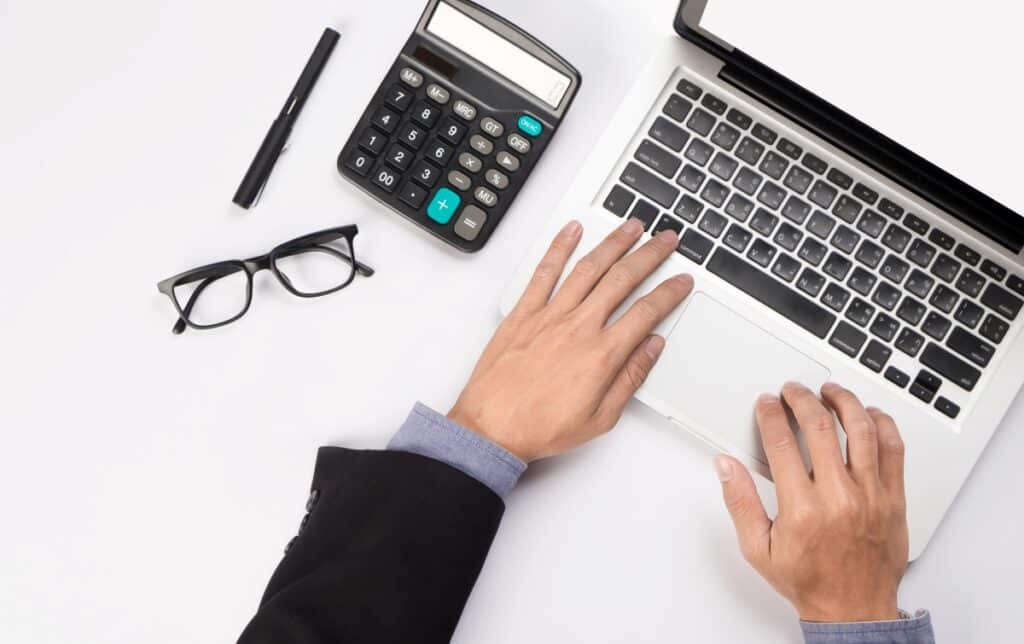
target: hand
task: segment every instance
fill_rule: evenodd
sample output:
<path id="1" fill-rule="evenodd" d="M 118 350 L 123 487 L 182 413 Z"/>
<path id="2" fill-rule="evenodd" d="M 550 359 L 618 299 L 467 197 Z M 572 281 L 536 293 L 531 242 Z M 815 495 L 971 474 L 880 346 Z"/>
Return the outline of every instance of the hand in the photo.
<path id="1" fill-rule="evenodd" d="M 608 326 L 608 319 L 633 291 L 674 252 L 679 242 L 676 233 L 664 231 L 627 256 L 644 231 L 638 221 L 629 219 L 577 264 L 558 292 L 552 295 L 567 263 L 580 241 L 583 227 L 574 220 L 557 235 L 517 305 L 497 331 L 448 418 L 484 436 L 528 462 L 566 452 L 612 429 L 627 403 L 644 381 L 664 348 L 665 339 L 650 334 L 690 293 L 694 282 L 688 275 L 669 279 L 634 304 L 621 319 Z"/>
<path id="2" fill-rule="evenodd" d="M 865 409 L 855 395 L 838 385 L 826 384 L 820 392 L 831 411 L 809 390 L 798 384 L 787 384 L 781 392 L 805 435 L 814 473 L 808 475 L 782 403 L 777 396 L 763 396 L 757 403 L 756 416 L 776 488 L 780 511 L 774 522 L 767 517 L 749 472 L 734 457 L 718 456 L 716 467 L 745 559 L 781 594 L 791 602 L 803 620 L 817 622 L 849 622 L 898 620 L 897 590 L 907 564 L 909 552 L 904 483 L 904 446 L 893 419 L 877 409 Z M 831 409 L 835 411 L 847 435 L 847 458 L 844 462 Z"/>

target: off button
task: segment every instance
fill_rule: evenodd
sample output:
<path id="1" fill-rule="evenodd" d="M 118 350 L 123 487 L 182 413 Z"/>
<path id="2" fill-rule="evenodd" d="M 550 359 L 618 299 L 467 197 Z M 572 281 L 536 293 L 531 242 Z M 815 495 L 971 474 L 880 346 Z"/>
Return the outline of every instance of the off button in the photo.
<path id="1" fill-rule="evenodd" d="M 533 138 L 540 136 L 543 132 L 543 125 L 536 119 L 527 115 L 521 115 L 518 120 L 517 124 L 520 131 Z"/>

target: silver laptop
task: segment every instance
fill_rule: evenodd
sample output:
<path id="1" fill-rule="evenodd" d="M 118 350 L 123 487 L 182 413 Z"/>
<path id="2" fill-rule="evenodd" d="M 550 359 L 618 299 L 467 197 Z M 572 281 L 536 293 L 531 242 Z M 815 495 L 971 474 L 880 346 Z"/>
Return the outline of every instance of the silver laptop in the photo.
<path id="1" fill-rule="evenodd" d="M 1011 115 L 1024 114 L 1024 101 L 1014 65 L 1024 54 L 1008 17 L 985 13 L 1014 7 L 986 1 L 970 5 L 973 22 L 949 5 L 946 16 L 934 3 L 842 3 L 813 0 L 683 0 L 675 20 L 675 31 L 646 67 L 503 296 L 502 310 L 510 311 L 552 236 L 570 218 L 582 219 L 586 231 L 580 254 L 630 216 L 642 220 L 650 234 L 668 228 L 682 232 L 678 251 L 646 287 L 681 271 L 695 275 L 697 291 L 659 331 L 669 337 L 666 351 L 638 398 L 674 423 L 742 459 L 763 476 L 770 476 L 752 419 L 755 396 L 795 379 L 815 388 L 832 379 L 895 416 L 908 446 L 906 469 L 912 558 L 919 557 L 1024 381 L 1024 191 L 1017 180 L 1024 140 Z"/>

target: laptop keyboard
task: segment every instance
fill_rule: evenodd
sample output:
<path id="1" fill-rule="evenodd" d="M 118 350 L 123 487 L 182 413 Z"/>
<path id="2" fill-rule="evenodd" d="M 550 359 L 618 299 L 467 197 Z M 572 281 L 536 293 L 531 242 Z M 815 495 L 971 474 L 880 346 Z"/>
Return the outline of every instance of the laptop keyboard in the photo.
<path id="1" fill-rule="evenodd" d="M 638 218 L 652 235 L 669 228 L 681 234 L 678 252 L 844 354 L 950 418 L 960 416 L 960 406 L 940 393 L 946 383 L 971 393 L 1024 306 L 1024 280 L 943 230 L 906 211 L 891 198 L 862 183 L 787 138 L 685 78 L 660 108 L 657 118 L 602 203 L 615 216 Z M 889 364 L 896 351 L 912 358 L 917 372 L 909 374 Z"/>

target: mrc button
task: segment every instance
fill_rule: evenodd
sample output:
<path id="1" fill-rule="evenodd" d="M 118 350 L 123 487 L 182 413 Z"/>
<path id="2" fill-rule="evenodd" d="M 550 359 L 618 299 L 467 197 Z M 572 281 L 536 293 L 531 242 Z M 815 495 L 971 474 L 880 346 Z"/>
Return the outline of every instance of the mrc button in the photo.
<path id="1" fill-rule="evenodd" d="M 533 138 L 540 136 L 543 132 L 543 125 L 536 119 L 527 115 L 521 115 L 519 118 L 517 123 L 519 130 Z"/>

